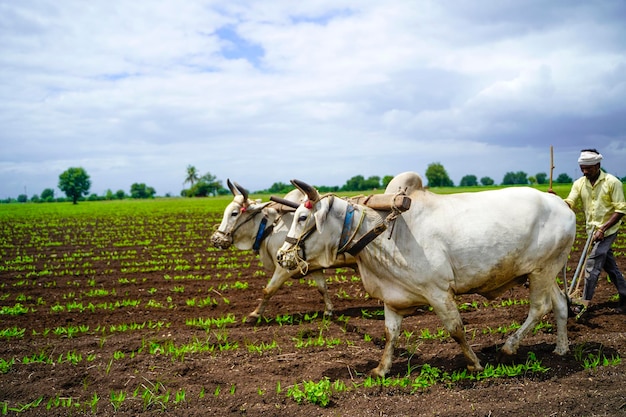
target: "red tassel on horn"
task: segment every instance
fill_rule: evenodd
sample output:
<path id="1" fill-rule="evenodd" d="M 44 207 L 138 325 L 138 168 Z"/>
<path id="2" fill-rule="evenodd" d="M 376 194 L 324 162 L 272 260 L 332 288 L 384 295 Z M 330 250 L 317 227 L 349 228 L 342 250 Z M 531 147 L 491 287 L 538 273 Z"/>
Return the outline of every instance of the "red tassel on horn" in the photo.
<path id="1" fill-rule="evenodd" d="M 307 200 L 304 204 L 305 207 L 310 210 L 311 208 L 312 210 L 312 204 L 310 200 Z"/>

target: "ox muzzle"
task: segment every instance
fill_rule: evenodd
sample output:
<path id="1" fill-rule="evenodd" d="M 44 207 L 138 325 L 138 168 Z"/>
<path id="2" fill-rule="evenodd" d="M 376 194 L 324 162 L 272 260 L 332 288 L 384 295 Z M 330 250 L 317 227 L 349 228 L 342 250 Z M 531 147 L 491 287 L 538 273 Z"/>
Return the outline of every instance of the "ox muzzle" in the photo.
<path id="1" fill-rule="evenodd" d="M 231 235 L 218 230 L 212 234 L 210 240 L 211 244 L 215 247 L 221 249 L 227 249 L 231 246 L 233 241 Z"/>
<path id="2" fill-rule="evenodd" d="M 277 262 L 281 267 L 290 271 L 297 270 L 303 275 L 307 274 L 309 266 L 305 256 L 304 251 L 298 244 L 292 244 L 292 246 L 285 250 L 281 248 L 277 253 Z"/>

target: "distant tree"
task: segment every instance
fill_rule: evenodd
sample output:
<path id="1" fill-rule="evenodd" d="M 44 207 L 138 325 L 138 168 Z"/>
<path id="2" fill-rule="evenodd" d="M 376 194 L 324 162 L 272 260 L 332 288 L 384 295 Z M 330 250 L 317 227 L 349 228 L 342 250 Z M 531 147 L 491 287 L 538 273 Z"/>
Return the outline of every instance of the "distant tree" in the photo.
<path id="1" fill-rule="evenodd" d="M 219 190 L 223 188 L 221 181 L 218 181 L 215 176 L 209 172 L 197 179 L 197 183 L 187 190 L 183 190 L 184 193 L 181 193 L 181 195 L 185 195 L 191 197 L 203 197 L 207 196 L 212 195 L 214 196 L 218 194 Z"/>
<path id="2" fill-rule="evenodd" d="M 478 184 L 477 177 L 474 175 L 465 175 L 461 180 L 459 185 L 462 186 L 477 186 Z"/>
<path id="3" fill-rule="evenodd" d="M 134 183 L 131 185 L 130 194 L 131 198 L 138 199 L 153 198 L 156 193 L 155 189 L 151 187 L 147 187 L 145 183 Z"/>
<path id="4" fill-rule="evenodd" d="M 386 188 L 391 181 L 391 179 L 392 181 L 394 177 L 395 176 L 387 175 L 383 177 L 382 182 L 382 187 L 385 188 Z"/>
<path id="5" fill-rule="evenodd" d="M 425 175 L 428 181 L 428 187 L 451 187 L 455 185 L 449 177 L 447 172 L 441 163 L 431 163 L 427 168 Z"/>
<path id="6" fill-rule="evenodd" d="M 40 202 L 40 199 L 39 195 L 35 194 L 31 197 L 30 201 L 33 202 Z"/>
<path id="7" fill-rule="evenodd" d="M 126 194 L 125 191 L 120 189 L 121 190 L 116 191 L 115 196 L 118 200 L 122 200 L 126 198 Z"/>
<path id="8" fill-rule="evenodd" d="M 189 183 L 191 188 L 193 188 L 194 184 L 200 179 L 199 175 L 195 166 L 189 165 L 187 167 L 187 175 L 183 183 L 183 185 L 187 183 Z"/>
<path id="9" fill-rule="evenodd" d="M 573 183 L 573 181 L 571 177 L 565 173 L 561 173 L 557 178 L 555 181 L 557 183 L 564 184 Z"/>
<path id="10" fill-rule="evenodd" d="M 22 194 L 18 195 L 17 201 L 21 203 L 24 203 L 28 201 L 28 196 L 25 194 Z"/>
<path id="11" fill-rule="evenodd" d="M 532 176 L 529 176 L 528 178 L 528 182 L 532 185 L 537 184 L 537 180 L 536 177 Z"/>
<path id="12" fill-rule="evenodd" d="M 547 179 L 547 174 L 545 173 L 537 173 L 535 177 L 536 179 L 537 184 L 545 184 L 548 182 Z"/>
<path id="13" fill-rule="evenodd" d="M 381 181 L 379 176 L 371 176 L 366 179 L 361 175 L 358 175 L 351 178 L 341 187 L 341 191 L 363 191 L 377 189 L 381 187 Z"/>
<path id="14" fill-rule="evenodd" d="M 522 171 L 518 171 L 517 173 L 509 172 L 506 173 L 503 179 L 502 184 L 503 185 L 511 185 L 524 184 L 528 184 L 528 180 L 527 175 L 526 173 Z"/>
<path id="15" fill-rule="evenodd" d="M 318 191 L 319 192 L 323 194 L 324 193 L 335 193 L 341 190 L 339 186 L 318 186 L 316 187 Z"/>
<path id="16" fill-rule="evenodd" d="M 378 176 L 371 176 L 369 177 L 368 177 L 364 184 L 364 190 L 372 190 L 379 189 L 381 186 L 381 178 Z"/>
<path id="17" fill-rule="evenodd" d="M 88 198 L 87 197 L 88 201 L 98 201 L 102 199 L 102 198 L 95 193 L 91 193 Z"/>
<path id="18" fill-rule="evenodd" d="M 268 193 L 277 194 L 285 194 L 294 189 L 295 188 L 293 185 L 284 183 L 282 182 L 276 182 L 278 183 L 273 183 L 271 187 L 267 190 Z"/>
<path id="19" fill-rule="evenodd" d="M 115 195 L 112 191 L 111 189 L 107 189 L 105 193 L 104 198 L 107 200 L 113 200 L 115 199 Z"/>
<path id="20" fill-rule="evenodd" d="M 78 199 L 88 194 L 91 184 L 89 176 L 85 170 L 81 167 L 71 167 L 60 175 L 59 180 L 58 188 L 65 193 L 67 197 L 72 199 L 72 204 L 77 204 Z"/>
<path id="21" fill-rule="evenodd" d="M 624 183 L 626 183 L 626 176 L 625 176 L 621 178 L 621 182 Z"/>
<path id="22" fill-rule="evenodd" d="M 192 188 L 188 190 L 188 195 L 194 197 L 206 197 L 212 194 L 214 190 L 208 183 L 199 181 L 201 182 L 196 183 Z"/>
<path id="23" fill-rule="evenodd" d="M 50 202 L 54 201 L 54 190 L 50 188 L 47 188 L 43 190 L 40 196 L 41 200 L 46 202 Z"/>
<path id="24" fill-rule="evenodd" d="M 494 184 L 494 180 L 492 178 L 488 177 L 483 177 L 480 179 L 480 183 L 485 186 L 490 186 Z"/>
<path id="25" fill-rule="evenodd" d="M 365 182 L 365 178 L 361 175 L 356 175 L 346 181 L 346 182 L 341 188 L 342 191 L 358 191 L 363 189 L 363 185 Z"/>

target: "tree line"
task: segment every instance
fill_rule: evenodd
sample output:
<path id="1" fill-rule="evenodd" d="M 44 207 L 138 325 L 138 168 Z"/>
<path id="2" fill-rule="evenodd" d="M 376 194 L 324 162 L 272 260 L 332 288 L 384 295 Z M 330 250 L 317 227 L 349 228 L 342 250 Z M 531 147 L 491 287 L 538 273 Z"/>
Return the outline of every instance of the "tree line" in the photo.
<path id="1" fill-rule="evenodd" d="M 68 201 L 75 204 L 79 201 L 119 200 L 129 198 L 139 199 L 152 198 L 156 195 L 156 190 L 152 187 L 147 186 L 145 183 L 132 183 L 129 194 L 120 189 L 115 192 L 108 189 L 102 197 L 94 193 L 89 193 L 91 185 L 91 178 L 83 167 L 72 167 L 60 174 L 57 187 L 65 193 L 65 197 L 55 197 L 55 191 L 51 188 L 45 188 L 40 195 L 35 194 L 29 199 L 26 194 L 21 194 L 15 199 L 9 197 L 0 201 L 0 203 L 10 203 L 15 202 L 24 203 L 29 201 L 38 203 L 53 202 L 64 202 Z"/>
<path id="2" fill-rule="evenodd" d="M 128 198 L 139 199 L 154 198 L 157 192 L 154 188 L 143 183 L 133 183 L 128 194 L 123 190 L 112 191 L 108 189 L 102 197 L 90 192 L 91 180 L 85 169 L 81 167 L 70 167 L 59 176 L 58 188 L 64 193 L 66 197 L 55 197 L 53 188 L 45 188 L 40 195 L 35 194 L 29 199 L 26 194 L 20 194 L 17 199 L 9 198 L 0 201 L 0 203 L 25 202 L 58 202 L 71 201 L 74 205 L 79 201 L 119 200 Z M 225 188 L 217 177 L 209 172 L 201 175 L 195 166 L 189 164 L 186 169 L 186 174 L 182 186 L 189 184 L 189 188 L 183 188 L 179 194 L 183 197 L 203 197 L 229 194 L 230 190 Z M 361 175 L 356 175 L 346 181 L 343 186 L 316 186 L 320 192 L 324 193 L 345 191 L 346 192 L 360 192 L 385 188 L 389 182 L 393 179 L 393 175 L 365 177 Z M 425 174 L 428 187 L 455 187 L 454 183 L 450 178 L 444 166 L 439 161 L 428 165 Z M 531 176 L 522 171 L 506 173 L 500 185 L 525 185 L 548 184 L 548 176 L 544 171 Z M 474 175 L 466 175 L 460 180 L 459 187 L 469 187 L 481 185 L 486 186 L 494 185 L 495 181 L 491 178 L 486 176 L 479 179 Z M 285 194 L 294 189 L 293 185 L 280 182 L 276 182 L 267 189 L 254 191 L 254 193 L 279 194 Z M 572 177 L 562 172 L 552 181 L 562 184 L 573 183 Z M 626 183 L 626 176 L 620 179 Z M 172 197 L 168 193 L 164 197 Z"/>

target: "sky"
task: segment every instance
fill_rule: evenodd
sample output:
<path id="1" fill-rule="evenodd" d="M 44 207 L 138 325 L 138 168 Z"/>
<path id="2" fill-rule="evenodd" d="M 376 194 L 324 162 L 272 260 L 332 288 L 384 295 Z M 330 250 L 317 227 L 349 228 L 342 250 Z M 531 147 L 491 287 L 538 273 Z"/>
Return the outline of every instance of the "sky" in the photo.
<path id="1" fill-rule="evenodd" d="M 83 167 L 90 176 L 92 193 L 130 189 L 132 183 L 145 183 L 161 195 L 180 195 L 189 164 L 225 183 L 228 178 L 255 192 L 296 178 L 314 185 L 340 186 L 355 175 L 382 177 L 412 170 L 424 176 L 429 164 L 440 163 L 457 186 L 464 175 L 487 176 L 499 184 L 506 173 L 523 171 L 530 176 L 550 172 L 550 145 L 554 150 L 554 178 L 564 172 L 574 179 L 581 175 L 576 160 L 582 148 L 597 148 L 603 155 L 602 167 L 620 178 L 626 176 L 626 8 L 624 0 L 504 0 L 494 1 L 446 0 L 318 0 L 314 1 L 92 0 L 0 0 L 0 198 L 39 194 L 46 188 L 54 188 L 56 197 L 63 195 L 57 187 L 60 174 L 70 167 Z"/>

